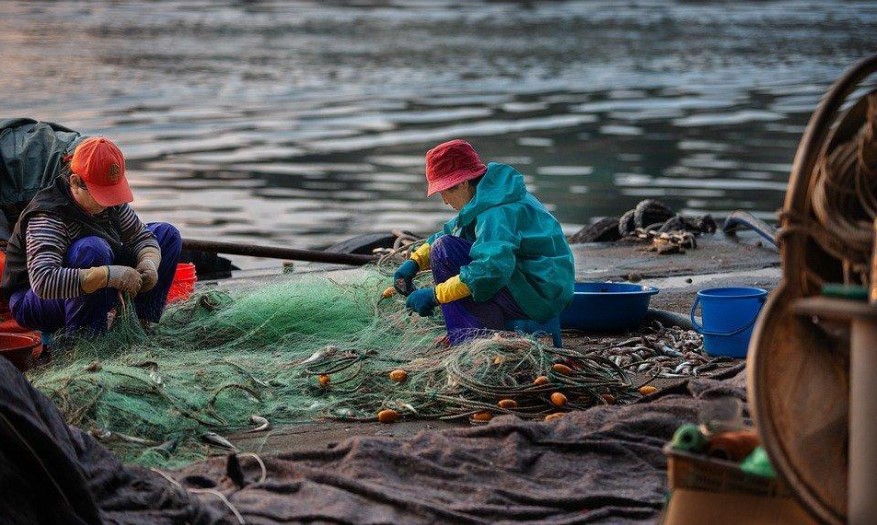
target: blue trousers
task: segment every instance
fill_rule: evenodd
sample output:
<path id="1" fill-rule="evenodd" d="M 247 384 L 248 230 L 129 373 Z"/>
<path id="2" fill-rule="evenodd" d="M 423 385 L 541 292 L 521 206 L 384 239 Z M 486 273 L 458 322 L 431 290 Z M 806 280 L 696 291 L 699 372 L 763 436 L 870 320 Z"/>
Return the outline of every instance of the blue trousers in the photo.
<path id="1" fill-rule="evenodd" d="M 503 287 L 494 297 L 484 302 L 476 302 L 471 296 L 441 305 L 451 345 L 455 345 L 477 335 L 481 329 L 503 330 L 506 320 L 527 318 L 507 288 Z M 469 252 L 473 242 L 451 235 L 445 235 L 438 238 L 430 248 L 430 265 L 435 282 L 439 284 L 460 273 L 460 268 L 472 262 Z"/>
<path id="2" fill-rule="evenodd" d="M 117 289 L 105 288 L 92 293 L 69 299 L 41 299 L 30 289 L 21 290 L 12 294 L 9 303 L 13 317 L 23 327 L 48 332 L 54 332 L 62 328 L 71 333 L 101 334 L 107 331 L 108 312 L 119 302 Z M 179 259 L 182 243 L 179 231 L 172 225 L 165 223 L 151 223 L 146 225 L 157 238 L 162 256 L 158 271 L 158 282 L 152 289 L 136 296 L 133 301 L 138 318 L 157 323 L 164 310 L 167 296 Z M 132 266 L 137 265 L 133 255 L 116 256 L 107 241 L 97 236 L 87 236 L 73 241 L 65 256 L 65 267 L 80 268 L 117 264 Z"/>

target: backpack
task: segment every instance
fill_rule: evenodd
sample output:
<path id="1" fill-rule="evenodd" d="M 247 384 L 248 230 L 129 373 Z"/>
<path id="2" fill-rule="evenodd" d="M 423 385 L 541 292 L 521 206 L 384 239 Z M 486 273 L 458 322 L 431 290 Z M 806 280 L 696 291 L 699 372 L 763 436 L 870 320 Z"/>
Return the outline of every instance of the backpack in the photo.
<path id="1" fill-rule="evenodd" d="M 27 118 L 0 119 L 0 211 L 0 242 L 5 244 L 20 214 L 37 192 L 51 185 L 60 172 L 64 158 L 71 153 L 75 145 L 81 137 L 80 133 L 55 123 L 41 122 Z"/>

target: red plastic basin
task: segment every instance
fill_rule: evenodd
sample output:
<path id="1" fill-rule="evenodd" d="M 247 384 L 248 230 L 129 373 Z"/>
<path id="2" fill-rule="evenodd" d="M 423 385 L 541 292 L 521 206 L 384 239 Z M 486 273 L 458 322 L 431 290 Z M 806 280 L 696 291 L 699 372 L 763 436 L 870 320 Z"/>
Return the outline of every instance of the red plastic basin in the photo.
<path id="1" fill-rule="evenodd" d="M 39 340 L 24 334 L 0 333 L 0 354 L 14 364 L 21 372 L 25 372 L 32 367 L 34 351 L 40 344 Z"/>

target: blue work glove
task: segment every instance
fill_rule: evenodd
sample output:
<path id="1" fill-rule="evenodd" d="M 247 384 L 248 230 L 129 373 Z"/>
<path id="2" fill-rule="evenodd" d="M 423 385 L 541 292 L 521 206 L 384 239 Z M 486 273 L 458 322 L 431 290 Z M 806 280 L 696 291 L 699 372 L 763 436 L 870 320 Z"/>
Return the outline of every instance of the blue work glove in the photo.
<path id="1" fill-rule="evenodd" d="M 425 317 L 433 315 L 433 309 L 438 306 L 433 287 L 422 288 L 411 293 L 406 301 L 406 307 L 411 310 L 415 311 L 420 315 Z"/>
<path id="2" fill-rule="evenodd" d="M 393 279 L 394 287 L 398 293 L 404 296 L 409 296 L 415 289 L 413 282 L 414 278 L 420 269 L 418 263 L 412 259 L 409 259 L 400 266 L 394 274 Z"/>

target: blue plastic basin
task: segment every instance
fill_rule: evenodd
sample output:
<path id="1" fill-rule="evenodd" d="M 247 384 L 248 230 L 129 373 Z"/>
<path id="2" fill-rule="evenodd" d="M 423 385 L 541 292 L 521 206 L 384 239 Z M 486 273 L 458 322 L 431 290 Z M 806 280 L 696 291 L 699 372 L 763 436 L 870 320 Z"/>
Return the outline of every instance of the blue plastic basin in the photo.
<path id="1" fill-rule="evenodd" d="M 647 315 L 650 297 L 660 291 L 656 288 L 642 285 L 625 283 L 598 283 L 580 282 L 575 284 L 575 293 L 571 302 L 561 315 L 561 328 L 595 332 L 616 332 L 636 328 Z"/>

